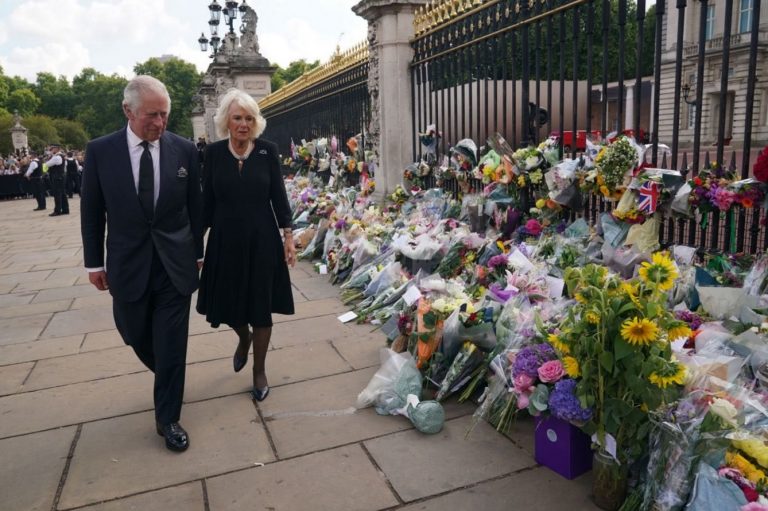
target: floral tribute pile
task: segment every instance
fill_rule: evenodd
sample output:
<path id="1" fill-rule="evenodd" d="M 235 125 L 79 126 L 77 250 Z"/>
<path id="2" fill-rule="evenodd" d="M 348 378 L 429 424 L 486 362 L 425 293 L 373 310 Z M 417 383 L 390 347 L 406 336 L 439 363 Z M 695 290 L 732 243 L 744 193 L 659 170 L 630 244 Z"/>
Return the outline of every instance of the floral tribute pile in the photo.
<path id="1" fill-rule="evenodd" d="M 512 151 L 499 136 L 481 158 L 474 143 L 461 140 L 446 162 L 434 157 L 418 164 L 454 178 L 481 179 L 486 186 L 481 194 L 456 197 L 438 188 L 426 189 L 407 183 L 382 200 L 374 200 L 366 188 L 323 186 L 312 172 L 287 180 L 300 258 L 313 260 L 318 271 L 337 284 L 357 321 L 380 326 L 392 351 L 411 354 L 427 388 L 438 402 L 451 398 L 477 403 L 476 420 L 486 420 L 505 433 L 519 414 L 557 418 L 579 428 L 592 438 L 593 448 L 632 472 L 633 487 L 622 509 L 715 509 L 768 510 L 768 301 L 768 257 L 709 255 L 702 259 L 693 247 L 677 246 L 658 251 L 658 230 L 632 230 L 660 222 L 653 219 L 683 202 L 686 212 L 719 206 L 760 207 L 765 197 L 764 172 L 756 166 L 755 179 L 736 181 L 714 168 L 685 183 L 679 173 L 644 167 L 642 149 L 624 136 L 602 146 L 592 145 L 579 160 L 559 160 L 555 139 L 536 147 Z M 613 213 L 605 213 L 596 227 L 580 219 L 568 223 L 565 211 L 578 203 L 583 189 L 617 199 Z M 432 127 L 420 137 L 422 145 L 433 145 L 440 134 Z"/>

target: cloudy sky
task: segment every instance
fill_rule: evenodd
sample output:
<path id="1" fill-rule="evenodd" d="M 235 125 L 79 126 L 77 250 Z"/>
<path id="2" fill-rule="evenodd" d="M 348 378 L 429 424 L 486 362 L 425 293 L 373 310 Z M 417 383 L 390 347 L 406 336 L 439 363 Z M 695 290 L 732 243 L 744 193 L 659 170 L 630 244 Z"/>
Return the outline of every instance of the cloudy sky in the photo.
<path id="1" fill-rule="evenodd" d="M 85 67 L 92 67 L 105 74 L 115 73 L 128 77 L 133 76 L 133 66 L 150 58 L 171 54 L 193 63 L 203 72 L 210 62 L 208 56 L 200 51 L 197 41 L 203 31 L 210 38 L 208 26 L 210 0 L 0 0 L 0 65 L 6 75 L 18 75 L 34 82 L 37 71 L 45 71 L 71 79 Z M 292 61 L 302 58 L 324 62 L 331 56 L 338 43 L 344 50 L 366 39 L 367 23 L 351 11 L 355 0 L 246 0 L 259 16 L 257 30 L 261 53 L 272 62 L 285 67 Z"/>

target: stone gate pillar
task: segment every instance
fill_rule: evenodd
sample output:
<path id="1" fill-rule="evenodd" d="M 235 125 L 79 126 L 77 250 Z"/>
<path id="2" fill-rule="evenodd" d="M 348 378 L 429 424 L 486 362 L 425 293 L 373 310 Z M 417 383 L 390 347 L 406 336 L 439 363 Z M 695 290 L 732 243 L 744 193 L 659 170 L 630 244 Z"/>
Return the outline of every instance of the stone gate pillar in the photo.
<path id="1" fill-rule="evenodd" d="M 368 21 L 369 63 L 369 76 L 368 85 L 371 98 L 371 119 L 368 138 L 378 155 L 376 179 L 376 195 L 390 194 L 401 181 L 403 171 L 413 158 L 412 151 L 414 136 L 412 125 L 413 107 L 411 93 L 410 63 L 414 54 L 409 42 L 414 36 L 413 20 L 415 8 L 426 4 L 428 0 L 360 0 L 351 10 Z"/>

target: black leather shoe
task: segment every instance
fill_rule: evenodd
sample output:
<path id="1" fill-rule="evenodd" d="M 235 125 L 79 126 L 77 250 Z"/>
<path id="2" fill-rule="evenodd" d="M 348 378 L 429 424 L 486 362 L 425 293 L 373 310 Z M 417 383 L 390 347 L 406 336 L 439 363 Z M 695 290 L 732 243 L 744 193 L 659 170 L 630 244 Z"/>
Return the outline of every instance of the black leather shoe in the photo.
<path id="1" fill-rule="evenodd" d="M 167 448 L 172 451 L 181 452 L 186 450 L 189 446 L 189 438 L 185 430 L 180 425 L 177 421 L 166 425 L 161 425 L 156 422 L 157 433 L 165 438 L 165 443 Z"/>
<path id="2" fill-rule="evenodd" d="M 266 399 L 269 394 L 270 388 L 267 386 L 261 389 L 254 387 L 251 392 L 252 396 L 255 400 L 260 402 Z"/>
<path id="3" fill-rule="evenodd" d="M 37 207 L 39 208 L 34 208 L 33 211 L 39 211 L 47 209 L 45 208 L 41 208 Z"/>
<path id="4" fill-rule="evenodd" d="M 235 372 L 239 372 L 244 368 L 247 363 L 248 359 L 248 354 L 244 357 L 240 357 L 236 351 L 233 357 L 233 368 Z"/>
<path id="5" fill-rule="evenodd" d="M 57 212 L 52 212 L 54 213 L 49 214 L 50 217 L 59 216 L 62 214 Z"/>

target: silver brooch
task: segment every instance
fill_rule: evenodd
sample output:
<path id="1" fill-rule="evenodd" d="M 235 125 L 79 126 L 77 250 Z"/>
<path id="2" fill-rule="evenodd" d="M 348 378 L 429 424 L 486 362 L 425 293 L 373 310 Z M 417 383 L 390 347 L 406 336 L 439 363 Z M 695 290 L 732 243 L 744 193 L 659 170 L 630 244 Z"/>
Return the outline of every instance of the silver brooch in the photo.
<path id="1" fill-rule="evenodd" d="M 259 154 L 264 154 L 264 155 L 268 154 L 267 150 L 263 149 L 261 150 L 259 150 Z"/>
<path id="2" fill-rule="evenodd" d="M 180 167 L 177 171 L 177 177 L 181 178 L 185 178 L 188 176 L 188 172 L 184 167 Z"/>

